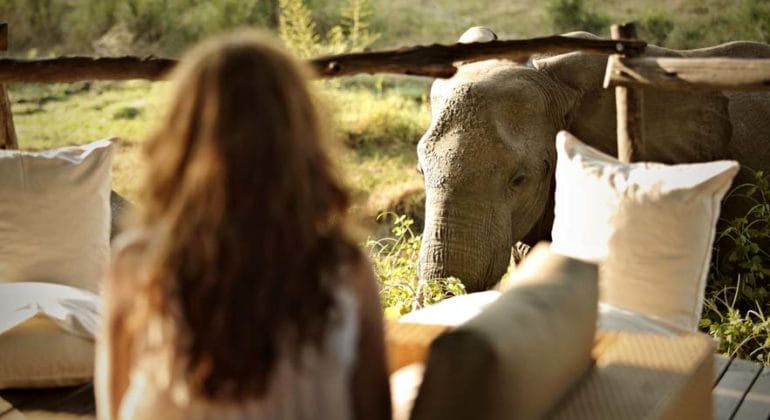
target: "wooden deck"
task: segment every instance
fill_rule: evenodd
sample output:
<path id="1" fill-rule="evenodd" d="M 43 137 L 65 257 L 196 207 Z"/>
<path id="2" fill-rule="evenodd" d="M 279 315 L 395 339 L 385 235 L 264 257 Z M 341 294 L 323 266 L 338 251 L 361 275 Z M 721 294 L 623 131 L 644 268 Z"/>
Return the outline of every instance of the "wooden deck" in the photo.
<path id="1" fill-rule="evenodd" d="M 737 359 L 715 356 L 715 384 L 713 392 L 714 419 L 721 420 L 770 419 L 770 368 L 764 368 L 759 364 Z M 44 390 L 0 390 L 0 419 L 8 420 L 40 418 L 56 420 L 73 419 L 93 419 L 95 411 L 93 388 L 91 384 L 83 386 Z"/>
<path id="2" fill-rule="evenodd" d="M 737 359 L 731 359 L 721 356 L 715 356 L 715 386 L 712 394 L 714 406 L 714 419 L 770 419 L 770 368 L 764 368 L 759 364 Z"/>
<path id="3" fill-rule="evenodd" d="M 95 419 L 95 406 L 93 386 L 90 384 L 82 386 L 39 390 L 0 390 L 0 420 L 34 419 L 68 420 L 73 419 Z"/>

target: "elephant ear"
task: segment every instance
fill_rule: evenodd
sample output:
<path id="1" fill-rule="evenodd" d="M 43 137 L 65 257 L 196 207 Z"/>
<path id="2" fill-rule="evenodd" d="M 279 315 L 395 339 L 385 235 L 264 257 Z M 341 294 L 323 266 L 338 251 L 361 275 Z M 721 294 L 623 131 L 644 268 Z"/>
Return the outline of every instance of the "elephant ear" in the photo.
<path id="1" fill-rule="evenodd" d="M 669 163 L 708 161 L 727 157 L 732 128 L 729 118 L 727 97 L 720 92 L 676 92 L 645 88 L 643 92 L 643 134 L 644 140 L 642 160 Z M 532 65 L 560 83 L 578 91 L 579 99 L 575 107 L 566 118 L 566 128 L 578 137 L 584 139 L 592 146 L 612 155 L 617 155 L 616 134 L 616 113 L 614 89 L 604 89 L 602 85 L 607 61 L 607 56 L 578 53 L 571 53 L 533 60 Z M 677 52 L 651 46 L 648 52 L 653 55 L 676 56 Z"/>

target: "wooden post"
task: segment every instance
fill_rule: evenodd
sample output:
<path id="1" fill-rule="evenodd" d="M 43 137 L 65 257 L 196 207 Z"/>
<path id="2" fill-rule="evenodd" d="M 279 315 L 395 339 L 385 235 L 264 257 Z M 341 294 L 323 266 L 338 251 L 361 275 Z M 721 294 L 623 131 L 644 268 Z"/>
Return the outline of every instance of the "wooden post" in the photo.
<path id="1" fill-rule="evenodd" d="M 643 100 L 643 91 L 639 89 L 619 86 L 615 88 L 617 121 L 617 147 L 618 159 L 623 162 L 631 162 L 639 160 L 643 155 L 643 129 L 642 122 Z M 611 26 L 611 36 L 613 40 L 627 39 L 637 39 L 636 29 L 633 23 L 624 24 Z M 627 57 L 633 53 L 619 48 L 618 52 Z"/>
<path id="2" fill-rule="evenodd" d="M 5 85 L 0 84 L 0 149 L 18 149 L 18 144 L 12 114 L 10 100 Z M 0 51 L 5 51 L 8 47 L 8 30 L 7 23 L 0 23 Z"/>

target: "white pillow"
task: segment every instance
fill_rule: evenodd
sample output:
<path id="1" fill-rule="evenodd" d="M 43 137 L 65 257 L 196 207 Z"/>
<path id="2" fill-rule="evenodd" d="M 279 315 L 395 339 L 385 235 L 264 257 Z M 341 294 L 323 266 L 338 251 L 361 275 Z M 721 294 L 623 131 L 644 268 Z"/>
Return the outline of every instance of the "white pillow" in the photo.
<path id="1" fill-rule="evenodd" d="M 683 330 L 696 331 L 702 308 L 706 280 L 721 202 L 739 168 L 736 161 L 720 161 L 705 163 L 674 165 L 650 163 L 623 163 L 582 143 L 569 133 L 561 131 L 556 138 L 557 157 L 555 204 L 555 218 L 552 233 L 552 250 L 573 257 L 600 263 L 600 300 L 606 303 L 654 317 Z"/>
<path id="2" fill-rule="evenodd" d="M 101 278 L 109 262 L 111 165 L 112 149 L 110 140 L 101 140 L 86 145 L 36 152 L 12 150 L 0 150 L 0 282 L 37 281 L 69 285 L 93 291 L 98 291 Z"/>
<path id="3" fill-rule="evenodd" d="M 94 341 L 99 322 L 98 296 L 90 292 L 71 287 L 46 283 L 8 283 L 0 284 L 0 388 L 19 388 L 65 386 L 86 383 L 92 380 L 94 363 Z"/>

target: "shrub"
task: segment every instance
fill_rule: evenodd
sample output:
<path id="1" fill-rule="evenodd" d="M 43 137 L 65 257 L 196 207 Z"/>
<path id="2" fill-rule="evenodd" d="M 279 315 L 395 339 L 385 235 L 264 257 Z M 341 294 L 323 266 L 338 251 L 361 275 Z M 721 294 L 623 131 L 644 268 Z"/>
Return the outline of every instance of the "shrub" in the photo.
<path id="1" fill-rule="evenodd" d="M 669 18 L 665 12 L 658 10 L 654 10 L 643 15 L 639 22 L 640 30 L 640 38 L 652 44 L 660 46 L 665 46 L 669 35 L 675 26 L 674 22 Z"/>
<path id="2" fill-rule="evenodd" d="M 770 232 L 770 176 L 760 171 L 755 173 L 753 182 L 735 186 L 725 198 L 725 202 L 740 202 L 748 207 L 744 215 L 722 223 L 722 227 L 718 233 L 710 269 L 706 295 L 706 301 L 701 327 L 720 340 L 720 351 L 765 362 L 770 348 L 770 325 L 764 315 L 770 307 L 770 294 L 767 283 L 770 278 L 770 254 L 766 251 Z"/>
<path id="3" fill-rule="evenodd" d="M 369 254 L 376 274 L 380 284 L 380 295 L 386 318 L 393 319 L 407 313 L 420 306 L 417 301 L 420 296 L 423 304 L 433 304 L 451 296 L 465 294 L 465 290 L 460 280 L 452 277 L 445 279 L 431 279 L 427 281 L 419 282 L 417 275 L 417 263 L 421 240 L 421 236 L 415 234 L 412 230 L 413 221 L 405 216 L 396 216 L 392 226 L 392 236 L 377 240 L 373 239 L 367 240 L 365 247 Z"/>
<path id="4" fill-rule="evenodd" d="M 687 19 L 676 20 L 673 28 L 667 39 L 667 45 L 679 49 L 706 47 L 737 40 L 753 40 L 761 42 L 770 42 L 770 3 L 753 0 L 735 0 L 728 4 L 710 5 L 694 0 L 687 3 L 689 11 Z"/>
<path id="5" fill-rule="evenodd" d="M 319 34 L 318 27 L 310 9 L 304 0 L 279 0 L 279 22 L 278 31 L 286 46 L 300 57 L 307 58 L 319 55 L 342 53 L 348 51 L 362 50 L 369 47 L 380 35 L 369 30 L 369 20 L 372 14 L 371 6 L 368 0 L 347 0 L 345 5 L 341 8 L 340 15 L 341 24 L 333 26 L 327 31 L 324 37 Z"/>
<path id="6" fill-rule="evenodd" d="M 610 24 L 609 18 L 605 15 L 586 9 L 585 4 L 583 0 L 549 0 L 546 9 L 547 14 L 553 29 L 558 32 L 565 32 L 569 31 L 582 30 L 597 34 L 603 33 L 607 32 Z"/>
<path id="7" fill-rule="evenodd" d="M 398 89 L 387 90 L 378 94 L 366 88 L 334 89 L 330 94 L 334 99 L 334 103 L 340 108 L 336 114 L 336 125 L 343 130 L 342 134 L 345 142 L 349 147 L 358 148 L 368 145 L 377 147 L 398 144 L 416 145 L 430 124 L 430 111 L 427 103 L 420 100 L 416 100 L 405 97 Z"/>
<path id="8" fill-rule="evenodd" d="M 138 117 L 142 114 L 142 109 L 134 106 L 125 106 L 120 108 L 113 113 L 113 119 L 123 119 L 132 120 Z"/>

